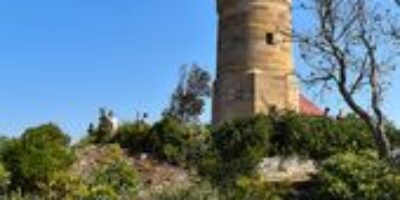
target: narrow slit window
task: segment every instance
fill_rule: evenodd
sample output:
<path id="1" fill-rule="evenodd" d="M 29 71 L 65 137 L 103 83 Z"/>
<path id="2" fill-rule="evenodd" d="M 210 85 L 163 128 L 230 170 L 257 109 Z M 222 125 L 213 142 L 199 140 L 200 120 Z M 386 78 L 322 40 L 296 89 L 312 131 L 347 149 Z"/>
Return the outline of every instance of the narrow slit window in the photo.
<path id="1" fill-rule="evenodd" d="M 269 45 L 273 45 L 274 43 L 274 34 L 272 33 L 266 33 L 266 43 Z"/>

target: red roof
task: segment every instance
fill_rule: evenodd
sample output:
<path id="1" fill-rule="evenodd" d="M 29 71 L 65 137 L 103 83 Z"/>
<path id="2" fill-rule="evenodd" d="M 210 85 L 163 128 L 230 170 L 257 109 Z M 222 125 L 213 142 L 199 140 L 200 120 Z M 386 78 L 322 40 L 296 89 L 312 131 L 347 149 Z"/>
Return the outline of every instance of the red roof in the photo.
<path id="1" fill-rule="evenodd" d="M 324 111 L 307 98 L 304 95 L 300 94 L 299 102 L 300 106 L 300 113 L 303 114 L 311 116 L 322 116 L 324 115 Z"/>

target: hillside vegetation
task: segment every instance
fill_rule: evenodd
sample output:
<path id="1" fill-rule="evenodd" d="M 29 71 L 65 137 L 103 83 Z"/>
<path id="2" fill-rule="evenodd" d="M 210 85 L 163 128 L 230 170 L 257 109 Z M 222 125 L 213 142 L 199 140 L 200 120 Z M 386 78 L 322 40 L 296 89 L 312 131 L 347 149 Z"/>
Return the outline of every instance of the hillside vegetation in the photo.
<path id="1" fill-rule="evenodd" d="M 289 112 L 283 113 L 275 112 L 268 116 L 260 115 L 253 118 L 237 120 L 214 127 L 192 123 L 185 123 L 179 119 L 168 116 L 151 125 L 142 120 L 123 123 L 115 132 L 106 128 L 100 131 L 101 124 L 77 144 L 71 145 L 69 137 L 53 123 L 27 129 L 19 138 L 2 138 L 0 145 L 1 160 L 0 169 L 0 189 L 3 199 L 161 199 L 321 199 L 400 199 L 400 174 L 394 164 L 378 159 L 373 140 L 364 125 L 353 115 L 339 120 L 322 117 L 308 117 Z M 318 173 L 313 175 L 311 179 L 304 182 L 293 182 L 289 180 L 281 182 L 268 182 L 261 179 L 256 167 L 264 158 L 273 156 L 288 157 L 295 155 L 307 159 L 315 160 L 319 167 Z M 399 131 L 392 126 L 388 126 L 390 135 L 394 141 L 399 141 Z"/>

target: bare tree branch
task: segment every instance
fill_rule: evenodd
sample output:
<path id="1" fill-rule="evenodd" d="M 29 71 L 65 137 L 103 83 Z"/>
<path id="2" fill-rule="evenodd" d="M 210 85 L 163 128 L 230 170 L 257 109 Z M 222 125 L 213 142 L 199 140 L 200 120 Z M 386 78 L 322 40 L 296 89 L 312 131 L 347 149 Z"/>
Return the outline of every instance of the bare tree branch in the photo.
<path id="1" fill-rule="evenodd" d="M 309 67 L 311 74 L 302 80 L 308 85 L 319 85 L 323 87 L 335 87 L 346 104 L 367 124 L 375 139 L 381 158 L 389 157 L 390 151 L 390 143 L 383 129 L 385 116 L 382 107 L 384 91 L 389 82 L 387 78 L 399 62 L 400 49 L 400 35 L 397 23 L 398 18 L 381 5 L 374 1 L 358 0 L 304 0 L 302 4 L 305 12 L 311 12 L 314 21 L 310 28 L 303 30 L 294 30 L 293 40 L 299 44 L 302 58 Z M 368 97 L 368 105 L 364 104 Z"/>

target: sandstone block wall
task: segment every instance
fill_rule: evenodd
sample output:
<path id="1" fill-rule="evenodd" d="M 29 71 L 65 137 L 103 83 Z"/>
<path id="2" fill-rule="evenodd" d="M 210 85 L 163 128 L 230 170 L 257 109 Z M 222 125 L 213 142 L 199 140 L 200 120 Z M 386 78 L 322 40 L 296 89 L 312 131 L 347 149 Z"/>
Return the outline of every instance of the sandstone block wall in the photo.
<path id="1" fill-rule="evenodd" d="M 214 87 L 213 108 L 213 122 L 217 123 L 223 121 L 250 116 L 262 112 L 267 112 L 270 106 L 274 106 L 281 109 L 287 109 L 298 110 L 298 100 L 299 94 L 296 79 L 293 72 L 292 49 L 292 45 L 290 41 L 291 25 L 291 20 L 290 1 L 286 0 L 218 0 L 219 27 L 218 36 L 217 76 Z"/>

